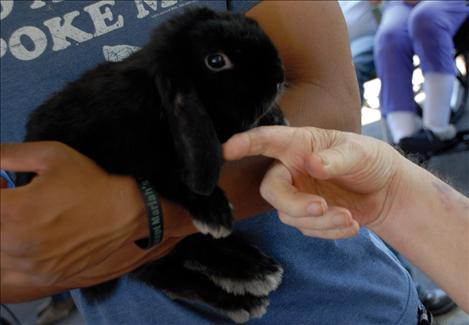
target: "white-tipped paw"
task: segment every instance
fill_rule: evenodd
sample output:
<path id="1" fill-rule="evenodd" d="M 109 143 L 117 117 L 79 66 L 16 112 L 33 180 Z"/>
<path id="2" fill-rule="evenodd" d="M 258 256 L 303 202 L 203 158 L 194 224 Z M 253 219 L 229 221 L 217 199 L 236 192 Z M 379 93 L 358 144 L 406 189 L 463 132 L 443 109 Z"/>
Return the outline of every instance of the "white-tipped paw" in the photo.
<path id="1" fill-rule="evenodd" d="M 225 311 L 226 315 L 232 320 L 236 323 L 240 324 L 241 323 L 245 323 L 249 321 L 250 319 L 255 318 L 259 318 L 263 316 L 266 312 L 267 308 L 269 304 L 269 300 L 267 299 L 263 299 L 261 304 L 253 307 L 249 309 L 248 310 L 244 309 Z"/>
<path id="2" fill-rule="evenodd" d="M 210 225 L 201 221 L 195 219 L 191 219 L 195 227 L 203 234 L 209 234 L 213 237 L 218 239 L 219 238 L 224 238 L 231 234 L 231 230 L 221 225 L 217 226 Z"/>
<path id="3" fill-rule="evenodd" d="M 260 277 L 257 279 L 243 281 L 226 278 L 219 277 L 211 275 L 210 278 L 214 283 L 222 288 L 226 291 L 238 295 L 242 295 L 248 293 L 257 296 L 267 296 L 271 292 L 277 289 L 282 280 L 283 270 L 280 266 L 278 270 L 279 271 Z"/>

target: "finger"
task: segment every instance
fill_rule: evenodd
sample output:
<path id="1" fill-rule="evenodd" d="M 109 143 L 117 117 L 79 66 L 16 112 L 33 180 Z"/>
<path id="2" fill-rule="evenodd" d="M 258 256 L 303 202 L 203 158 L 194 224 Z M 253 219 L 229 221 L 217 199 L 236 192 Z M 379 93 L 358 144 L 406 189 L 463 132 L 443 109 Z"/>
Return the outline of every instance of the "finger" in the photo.
<path id="1" fill-rule="evenodd" d="M 306 236 L 314 237 L 333 240 L 350 238 L 357 235 L 359 231 L 359 224 L 354 220 L 351 226 L 344 228 L 337 228 L 333 229 L 323 230 L 300 229 L 301 232 Z"/>
<path id="2" fill-rule="evenodd" d="M 353 220 L 350 212 L 346 209 L 338 207 L 329 207 L 328 211 L 324 215 L 320 216 L 298 217 L 293 217 L 279 211 L 279 217 L 282 222 L 293 227 L 304 230 L 324 230 L 344 228 L 347 228 L 353 225 Z"/>
<path id="3" fill-rule="evenodd" d="M 327 209 L 327 203 L 322 197 L 299 191 L 292 183 L 291 175 L 287 168 L 282 163 L 275 163 L 265 175 L 260 187 L 261 196 L 276 209 L 290 216 L 298 217 L 315 216 L 321 216 Z"/>
<path id="4" fill-rule="evenodd" d="M 34 142 L 15 144 L 0 144 L 0 164 L 2 169 L 10 171 L 21 172 L 34 172 L 40 174 L 48 166 L 48 162 L 60 155 L 63 154 L 65 146 L 58 142 L 49 141 L 45 142 Z"/>
<path id="5" fill-rule="evenodd" d="M 238 160 L 248 156 L 261 155 L 273 158 L 278 158 L 279 154 L 288 147 L 295 128 L 283 126 L 270 126 L 266 127 L 260 127 L 232 136 L 223 146 L 225 160 Z"/>

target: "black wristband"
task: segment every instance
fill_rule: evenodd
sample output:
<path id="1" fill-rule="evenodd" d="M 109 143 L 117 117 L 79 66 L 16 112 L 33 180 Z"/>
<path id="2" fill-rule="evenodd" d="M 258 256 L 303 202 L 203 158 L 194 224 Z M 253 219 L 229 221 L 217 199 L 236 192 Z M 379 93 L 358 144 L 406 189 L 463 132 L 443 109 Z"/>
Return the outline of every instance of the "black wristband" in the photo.
<path id="1" fill-rule="evenodd" d="M 136 179 L 139 188 L 143 196 L 147 212 L 149 231 L 149 237 L 137 240 L 135 243 L 138 246 L 143 249 L 148 249 L 158 244 L 162 241 L 163 235 L 163 219 L 161 207 L 158 195 L 151 185 L 150 181 L 143 179 Z"/>

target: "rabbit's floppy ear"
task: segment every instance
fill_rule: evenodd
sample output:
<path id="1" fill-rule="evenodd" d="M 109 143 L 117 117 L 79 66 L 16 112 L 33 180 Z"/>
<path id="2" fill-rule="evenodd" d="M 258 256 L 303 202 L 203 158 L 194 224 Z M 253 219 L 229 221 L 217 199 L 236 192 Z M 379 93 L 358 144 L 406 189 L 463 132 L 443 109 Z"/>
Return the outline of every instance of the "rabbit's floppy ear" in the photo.
<path id="1" fill-rule="evenodd" d="M 160 94 L 163 107 L 169 126 L 174 143 L 178 158 L 182 168 L 182 181 L 189 189 L 198 194 L 203 195 L 210 195 L 217 184 L 222 163 L 222 152 L 221 145 L 218 139 L 216 131 L 210 117 L 203 106 L 195 90 L 190 86 L 185 86 L 177 85 L 165 78 L 156 77 L 156 84 Z"/>

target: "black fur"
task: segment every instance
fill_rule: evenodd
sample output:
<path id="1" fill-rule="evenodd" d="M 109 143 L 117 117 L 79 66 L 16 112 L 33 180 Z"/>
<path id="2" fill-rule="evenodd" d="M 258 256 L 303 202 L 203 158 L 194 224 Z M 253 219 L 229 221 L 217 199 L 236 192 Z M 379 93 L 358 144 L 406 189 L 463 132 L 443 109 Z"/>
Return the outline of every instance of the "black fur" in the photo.
<path id="1" fill-rule="evenodd" d="M 27 125 L 26 141 L 51 140 L 61 141 L 91 158 L 110 173 L 129 175 L 148 179 L 160 195 L 181 205 L 189 211 L 199 227 L 213 235 L 220 236 L 231 229 L 232 217 L 228 200 L 217 184 L 222 163 L 221 144 L 233 134 L 261 124 L 284 123 L 281 111 L 274 103 L 284 76 L 281 62 L 274 46 L 255 21 L 236 14 L 218 13 L 205 8 L 198 8 L 186 12 L 169 20 L 155 29 L 150 42 L 139 51 L 121 62 L 104 63 L 86 73 L 50 98 L 33 112 Z M 246 310 L 246 304 L 256 306 L 265 302 L 267 293 L 260 298 L 247 293 L 235 297 L 210 280 L 210 274 L 235 279 L 261 279 L 271 273 L 281 273 L 281 268 L 272 260 L 236 238 L 217 240 L 207 236 L 195 235 L 179 245 L 169 256 L 140 268 L 133 276 L 176 297 L 196 298 L 223 310 Z M 223 52 L 231 61 L 234 68 L 216 72 L 206 68 L 205 59 L 208 54 Z M 104 288 L 88 290 L 91 301 L 111 293 L 113 285 L 111 281 Z M 20 185 L 29 182 L 32 174 L 19 174 L 17 180 Z M 204 271 L 188 267 L 188 259 L 204 266 Z M 227 267 L 227 260 L 238 267 Z"/>

